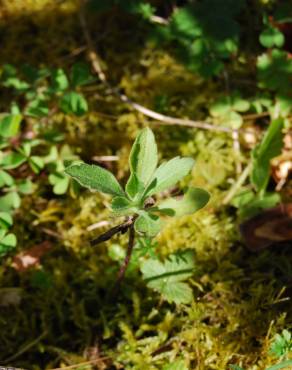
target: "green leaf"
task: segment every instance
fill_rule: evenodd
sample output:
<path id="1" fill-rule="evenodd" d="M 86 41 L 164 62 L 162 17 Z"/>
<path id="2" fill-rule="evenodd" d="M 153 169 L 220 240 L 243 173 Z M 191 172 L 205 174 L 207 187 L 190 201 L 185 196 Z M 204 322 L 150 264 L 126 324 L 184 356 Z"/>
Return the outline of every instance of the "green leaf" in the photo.
<path id="1" fill-rule="evenodd" d="M 189 368 L 185 365 L 185 361 L 183 360 L 178 360 L 171 363 L 164 366 L 163 366 L 162 370 L 189 370 Z"/>
<path id="2" fill-rule="evenodd" d="M 94 79 L 92 75 L 91 74 L 90 69 L 88 65 L 83 63 L 76 63 L 72 66 L 71 75 L 71 82 L 73 87 L 76 87 L 88 84 L 89 83 L 94 81 Z"/>
<path id="3" fill-rule="evenodd" d="M 17 242 L 16 236 L 13 234 L 12 233 L 8 234 L 3 230 L 0 230 L 0 255 L 2 256 L 9 252 L 16 246 Z"/>
<path id="4" fill-rule="evenodd" d="M 156 142 L 153 133 L 150 128 L 145 128 L 140 132 L 135 141 L 131 150 L 129 162 L 131 173 L 136 175 L 139 181 L 140 181 L 146 186 L 151 178 L 157 166 L 158 159 Z"/>
<path id="5" fill-rule="evenodd" d="M 38 156 L 31 156 L 28 161 L 32 169 L 35 173 L 39 173 L 42 168 L 44 168 L 45 162 L 44 164 L 44 159 Z"/>
<path id="6" fill-rule="evenodd" d="M 234 129 L 236 129 L 240 128 L 243 122 L 242 116 L 238 113 L 234 111 L 230 111 L 226 116 L 222 117 L 222 120 L 225 122 L 223 123 Z"/>
<path id="7" fill-rule="evenodd" d="M 4 156 L 0 162 L 2 168 L 7 169 L 13 169 L 18 167 L 26 161 L 26 157 L 23 154 L 15 152 L 11 152 Z"/>
<path id="8" fill-rule="evenodd" d="M 286 93 L 288 94 L 291 90 L 292 66 L 292 61 L 289 55 L 286 51 L 276 49 L 272 49 L 271 53 L 266 53 L 258 57 L 257 65 L 259 85 L 260 87 L 277 91 L 281 93 Z"/>
<path id="9" fill-rule="evenodd" d="M 31 101 L 26 110 L 25 113 L 27 115 L 38 118 L 41 117 L 47 116 L 49 112 L 49 109 L 48 104 L 45 100 L 41 99 L 33 99 L 35 100 Z"/>
<path id="10" fill-rule="evenodd" d="M 98 166 L 94 165 L 82 164 L 78 164 L 66 168 L 65 172 L 79 182 L 81 185 L 90 189 L 117 196 L 124 196 L 124 192 L 116 179 L 113 174 L 106 170 Z"/>
<path id="11" fill-rule="evenodd" d="M 208 202 L 210 198 L 209 193 L 202 189 L 198 188 L 189 188 L 185 195 L 184 195 L 183 199 L 179 200 L 172 198 L 168 199 L 164 201 L 159 204 L 159 210 L 170 209 L 174 211 L 174 216 L 181 216 L 195 213 L 197 211 L 205 206 Z"/>
<path id="12" fill-rule="evenodd" d="M 184 281 L 192 276 L 195 268 L 194 256 L 194 252 L 190 250 L 187 250 L 182 253 L 172 255 L 164 262 L 154 259 L 149 259 L 142 263 L 141 269 L 144 279 L 147 283 L 147 286 L 162 294 L 165 299 L 170 302 L 174 302 L 178 304 L 183 303 L 190 303 L 193 298 L 192 290 Z"/>
<path id="13" fill-rule="evenodd" d="M 269 27 L 263 31 L 260 35 L 260 38 L 259 38 L 261 45 L 267 48 L 270 48 L 274 46 L 278 47 L 282 47 L 284 45 L 285 39 L 284 35 L 276 28 L 272 27 Z"/>
<path id="14" fill-rule="evenodd" d="M 230 110 L 231 108 L 231 101 L 229 97 L 220 97 L 216 102 L 211 105 L 210 110 L 211 115 L 215 117 L 218 117 L 226 115 Z"/>
<path id="15" fill-rule="evenodd" d="M 129 215 L 135 213 L 137 210 L 137 208 L 133 205 L 131 201 L 125 197 L 119 196 L 114 198 L 113 199 L 111 204 L 112 210 L 113 212 L 119 215 Z"/>
<path id="16" fill-rule="evenodd" d="M 34 189 L 34 185 L 31 180 L 27 179 L 25 179 L 18 182 L 17 183 L 17 189 L 20 193 L 25 194 L 30 194 L 32 193 Z"/>
<path id="17" fill-rule="evenodd" d="M 160 232 L 161 228 L 161 221 L 158 216 L 145 212 L 143 212 L 137 219 L 134 224 L 136 232 L 137 232 L 147 237 L 154 237 Z"/>
<path id="18" fill-rule="evenodd" d="M 23 92 L 29 89 L 29 87 L 30 87 L 28 83 L 16 77 L 8 77 L 3 84 L 6 87 L 13 88 L 18 91 L 21 92 Z"/>
<path id="19" fill-rule="evenodd" d="M 270 208 L 275 206 L 281 202 L 281 198 L 279 194 L 280 193 L 266 193 L 262 196 L 263 195 L 253 195 L 253 198 L 252 196 L 247 194 L 243 199 L 239 199 L 239 215 L 241 219 L 246 219 L 251 217 L 254 216 L 259 213 L 264 209 Z M 250 199 L 249 201 L 249 197 L 251 197 Z"/>
<path id="20" fill-rule="evenodd" d="M 251 175 L 251 181 L 258 191 L 264 191 L 267 185 L 269 178 L 270 160 L 280 154 L 283 146 L 283 135 L 282 131 L 284 126 L 284 121 L 281 119 L 277 119 L 272 122 L 268 128 L 260 144 L 256 146 L 252 153 L 252 157 L 253 165 Z"/>
<path id="21" fill-rule="evenodd" d="M 8 186 L 12 186 L 14 183 L 14 178 L 8 173 L 2 170 L 0 170 L 0 187 L 2 187 L 6 185 Z"/>
<path id="22" fill-rule="evenodd" d="M 59 173 L 54 173 L 49 175 L 49 181 L 52 186 L 53 184 L 53 190 L 54 194 L 61 195 L 66 193 L 68 189 L 70 181 L 70 178 L 66 175 Z"/>
<path id="23" fill-rule="evenodd" d="M 13 209 L 19 208 L 21 201 L 20 197 L 18 193 L 14 191 L 12 191 L 0 197 L 0 207 L 1 211 L 6 212 L 8 212 L 12 210 Z"/>
<path id="24" fill-rule="evenodd" d="M 66 90 L 69 86 L 69 82 L 67 77 L 63 69 L 60 68 L 55 70 L 52 73 L 52 85 L 54 90 L 57 91 L 57 92 Z"/>
<path id="25" fill-rule="evenodd" d="M 0 225 L 1 229 L 5 229 L 6 230 L 10 227 L 12 226 L 13 222 L 12 216 L 7 212 L 0 212 Z"/>
<path id="26" fill-rule="evenodd" d="M 130 198 L 134 199 L 136 197 L 143 194 L 145 187 L 143 183 L 138 179 L 135 173 L 132 173 L 130 176 L 126 185 L 126 192 Z"/>
<path id="27" fill-rule="evenodd" d="M 292 349 L 292 341 L 291 334 L 288 330 L 284 330 L 283 329 L 282 334 L 276 334 L 270 348 L 270 353 L 279 358 L 289 353 Z"/>
<path id="28" fill-rule="evenodd" d="M 18 114 L 10 114 L 1 119 L 0 124 L 0 136 L 7 138 L 9 138 L 13 137 L 17 135 L 19 131 L 20 125 L 22 119 L 22 115 Z"/>
<path id="29" fill-rule="evenodd" d="M 152 181 L 148 187 L 145 192 L 145 196 L 150 196 L 156 193 L 158 193 L 168 189 L 172 187 L 190 172 L 195 163 L 193 159 L 188 157 L 184 158 L 176 157 L 169 161 L 161 164 L 154 173 Z"/>
<path id="30" fill-rule="evenodd" d="M 78 116 L 82 116 L 84 114 L 88 111 L 88 105 L 86 100 L 83 95 L 73 91 L 72 91 L 63 95 L 63 96 L 60 102 L 60 107 L 64 113 L 70 114 L 74 114 Z"/>
<path id="31" fill-rule="evenodd" d="M 278 370 L 282 369 L 287 370 L 289 369 L 287 368 L 292 366 L 292 360 L 287 360 L 285 361 L 280 362 L 282 363 L 277 364 L 266 369 L 267 370 Z"/>
<path id="32" fill-rule="evenodd" d="M 236 97 L 233 98 L 232 107 L 235 111 L 241 112 L 245 112 L 249 110 L 250 106 L 250 105 L 249 101 L 248 101 L 236 96 Z"/>

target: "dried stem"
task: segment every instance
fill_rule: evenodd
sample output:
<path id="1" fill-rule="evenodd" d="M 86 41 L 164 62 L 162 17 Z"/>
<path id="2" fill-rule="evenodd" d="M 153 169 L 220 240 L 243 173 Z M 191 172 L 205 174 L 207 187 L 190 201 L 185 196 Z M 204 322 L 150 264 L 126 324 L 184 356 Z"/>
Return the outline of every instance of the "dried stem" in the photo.
<path id="1" fill-rule="evenodd" d="M 129 229 L 129 235 L 128 246 L 125 258 L 121 267 L 120 268 L 116 282 L 112 292 L 112 296 L 115 296 L 118 292 L 120 285 L 123 280 L 131 258 L 134 246 L 135 236 L 134 224 L 132 224 Z"/>
<path id="2" fill-rule="evenodd" d="M 244 183 L 248 176 L 249 176 L 252 165 L 251 162 L 246 166 L 246 167 L 237 180 L 233 185 L 224 199 L 222 203 L 225 205 L 229 203 L 232 200 L 236 193 Z"/>

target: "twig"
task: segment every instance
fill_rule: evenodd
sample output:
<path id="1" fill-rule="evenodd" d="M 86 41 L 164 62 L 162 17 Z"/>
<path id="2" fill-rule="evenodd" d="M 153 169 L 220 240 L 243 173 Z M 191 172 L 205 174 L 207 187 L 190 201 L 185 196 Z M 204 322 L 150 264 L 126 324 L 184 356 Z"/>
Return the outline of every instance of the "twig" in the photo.
<path id="1" fill-rule="evenodd" d="M 41 335 L 31 342 L 25 345 L 17 352 L 5 360 L 1 362 L 4 364 L 8 364 L 7 363 L 12 361 L 19 357 L 20 356 L 34 346 L 42 339 L 47 335 L 47 333 L 46 331 L 41 334 Z"/>
<path id="2" fill-rule="evenodd" d="M 93 155 L 92 160 L 100 162 L 107 162 L 118 161 L 119 159 L 119 157 L 117 156 L 111 155 L 113 156 L 108 155 L 110 156 L 94 156 Z"/>
<path id="3" fill-rule="evenodd" d="M 100 228 L 106 226 L 110 225 L 109 224 L 109 221 L 104 220 L 90 225 L 89 225 L 86 230 L 89 231 L 96 230 L 94 229 Z"/>
<path id="4" fill-rule="evenodd" d="M 242 116 L 243 120 L 253 120 L 259 118 L 270 116 L 270 112 L 261 112 L 263 113 L 247 114 Z"/>
<path id="5" fill-rule="evenodd" d="M 222 203 L 225 205 L 229 203 L 230 201 L 234 196 L 240 187 L 242 186 L 249 174 L 251 169 L 251 161 L 246 167 L 238 179 L 231 188 L 228 193 L 224 199 Z"/>
<path id="6" fill-rule="evenodd" d="M 154 15 L 150 17 L 150 20 L 151 22 L 163 25 L 167 25 L 169 24 L 169 20 L 168 20 L 164 18 L 159 16 Z"/>
<path id="7" fill-rule="evenodd" d="M 208 130 L 222 132 L 230 133 L 234 132 L 238 132 L 240 130 L 233 129 L 228 127 L 220 126 L 216 126 L 206 122 L 202 121 L 195 121 L 188 119 L 182 119 L 169 116 L 158 113 L 137 103 L 133 101 L 124 94 L 118 94 L 119 98 L 124 102 L 130 105 L 130 106 L 144 115 L 159 121 L 166 125 L 177 125 Z M 117 96 L 117 91 L 116 94 Z"/>
<path id="8" fill-rule="evenodd" d="M 119 233 L 125 233 L 132 225 L 134 221 L 134 217 L 129 217 L 129 219 L 125 222 L 110 229 L 104 233 L 100 235 L 96 238 L 91 241 L 90 244 L 93 246 L 97 245 L 110 239 L 115 235 Z"/>
<path id="9" fill-rule="evenodd" d="M 241 154 L 241 149 L 239 139 L 239 133 L 237 132 L 232 132 L 233 146 L 233 148 L 235 152 L 237 155 L 236 163 L 235 164 L 237 177 L 238 176 L 240 175 L 242 171 Z"/>
<path id="10" fill-rule="evenodd" d="M 89 361 L 88 361 L 74 365 L 72 365 L 60 368 L 55 368 L 51 370 L 60 370 L 69 369 L 73 369 L 89 365 L 92 365 L 99 362 L 103 362 L 103 361 L 108 359 L 111 357 L 101 357 L 101 358 Z"/>

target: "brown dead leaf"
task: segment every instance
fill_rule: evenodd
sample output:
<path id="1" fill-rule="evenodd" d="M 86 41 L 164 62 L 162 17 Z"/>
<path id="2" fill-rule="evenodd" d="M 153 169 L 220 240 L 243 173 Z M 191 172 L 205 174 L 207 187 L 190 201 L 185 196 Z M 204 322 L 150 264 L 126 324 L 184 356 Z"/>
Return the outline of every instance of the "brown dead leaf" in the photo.
<path id="1" fill-rule="evenodd" d="M 257 251 L 278 243 L 292 241 L 292 203 L 287 204 L 283 204 L 279 206 L 262 211 L 261 213 L 244 222 L 240 226 L 240 230 L 243 240 L 247 247 L 253 251 Z"/>
<path id="2" fill-rule="evenodd" d="M 20 253 L 15 256 L 12 263 L 12 267 L 16 269 L 18 271 L 23 272 L 30 268 L 38 266 L 40 264 L 40 260 L 43 255 L 49 251 L 52 247 L 52 243 L 49 241 L 44 241 L 44 242 Z"/>

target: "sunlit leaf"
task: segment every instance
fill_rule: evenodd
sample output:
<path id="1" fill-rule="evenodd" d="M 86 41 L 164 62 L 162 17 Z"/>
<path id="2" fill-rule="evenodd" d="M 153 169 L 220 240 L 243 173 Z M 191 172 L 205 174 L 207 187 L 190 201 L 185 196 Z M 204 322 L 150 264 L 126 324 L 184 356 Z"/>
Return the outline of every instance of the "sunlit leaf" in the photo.
<path id="1" fill-rule="evenodd" d="M 195 267 L 194 254 L 192 250 L 187 250 L 182 253 L 169 256 L 168 259 L 163 262 L 156 259 L 149 259 L 142 263 L 141 269 L 143 277 L 147 284 L 147 286 L 157 291 L 169 302 L 174 302 L 178 304 L 183 303 L 190 303 L 193 298 L 192 289 L 184 281 L 193 275 Z"/>
<path id="2" fill-rule="evenodd" d="M 82 164 L 78 164 L 66 168 L 65 172 L 79 182 L 81 185 L 90 189 L 117 196 L 124 196 L 124 192 L 116 179 L 113 174 L 106 170 L 101 167 L 94 165 Z"/>
<path id="3" fill-rule="evenodd" d="M 22 115 L 20 114 L 10 114 L 12 115 L 8 115 L 1 119 L 0 124 L 0 136 L 7 138 L 15 137 L 18 133 L 20 128 L 20 124 L 22 120 Z"/>
<path id="4" fill-rule="evenodd" d="M 161 164 L 154 173 L 152 177 L 153 179 L 145 193 L 149 196 L 155 194 L 168 189 L 175 185 L 184 177 L 190 172 L 193 167 L 195 162 L 192 158 L 185 158 L 175 157 L 169 161 Z"/>
<path id="5" fill-rule="evenodd" d="M 252 154 L 253 161 L 253 165 L 251 175 L 251 180 L 254 185 L 258 191 L 263 191 L 266 187 L 269 179 L 270 167 L 270 160 L 280 154 L 283 146 L 283 135 L 282 131 L 283 129 L 284 123 L 282 119 L 278 119 L 273 121 L 269 126 L 260 144 L 257 145 Z"/>
<path id="6" fill-rule="evenodd" d="M 157 148 L 154 136 L 152 131 L 148 128 L 144 128 L 139 134 L 136 139 L 131 150 L 129 161 L 130 169 L 132 173 L 136 175 L 138 180 L 142 182 L 145 186 L 149 182 L 157 166 L 158 157 L 157 152 Z"/>
<path id="7" fill-rule="evenodd" d="M 159 204 L 159 209 L 161 210 L 165 209 L 169 209 L 174 211 L 174 216 L 181 216 L 191 214 L 197 211 L 205 206 L 208 202 L 210 197 L 209 193 L 202 189 L 198 188 L 190 188 L 181 200 L 178 200 L 174 198 L 167 199 Z"/>

